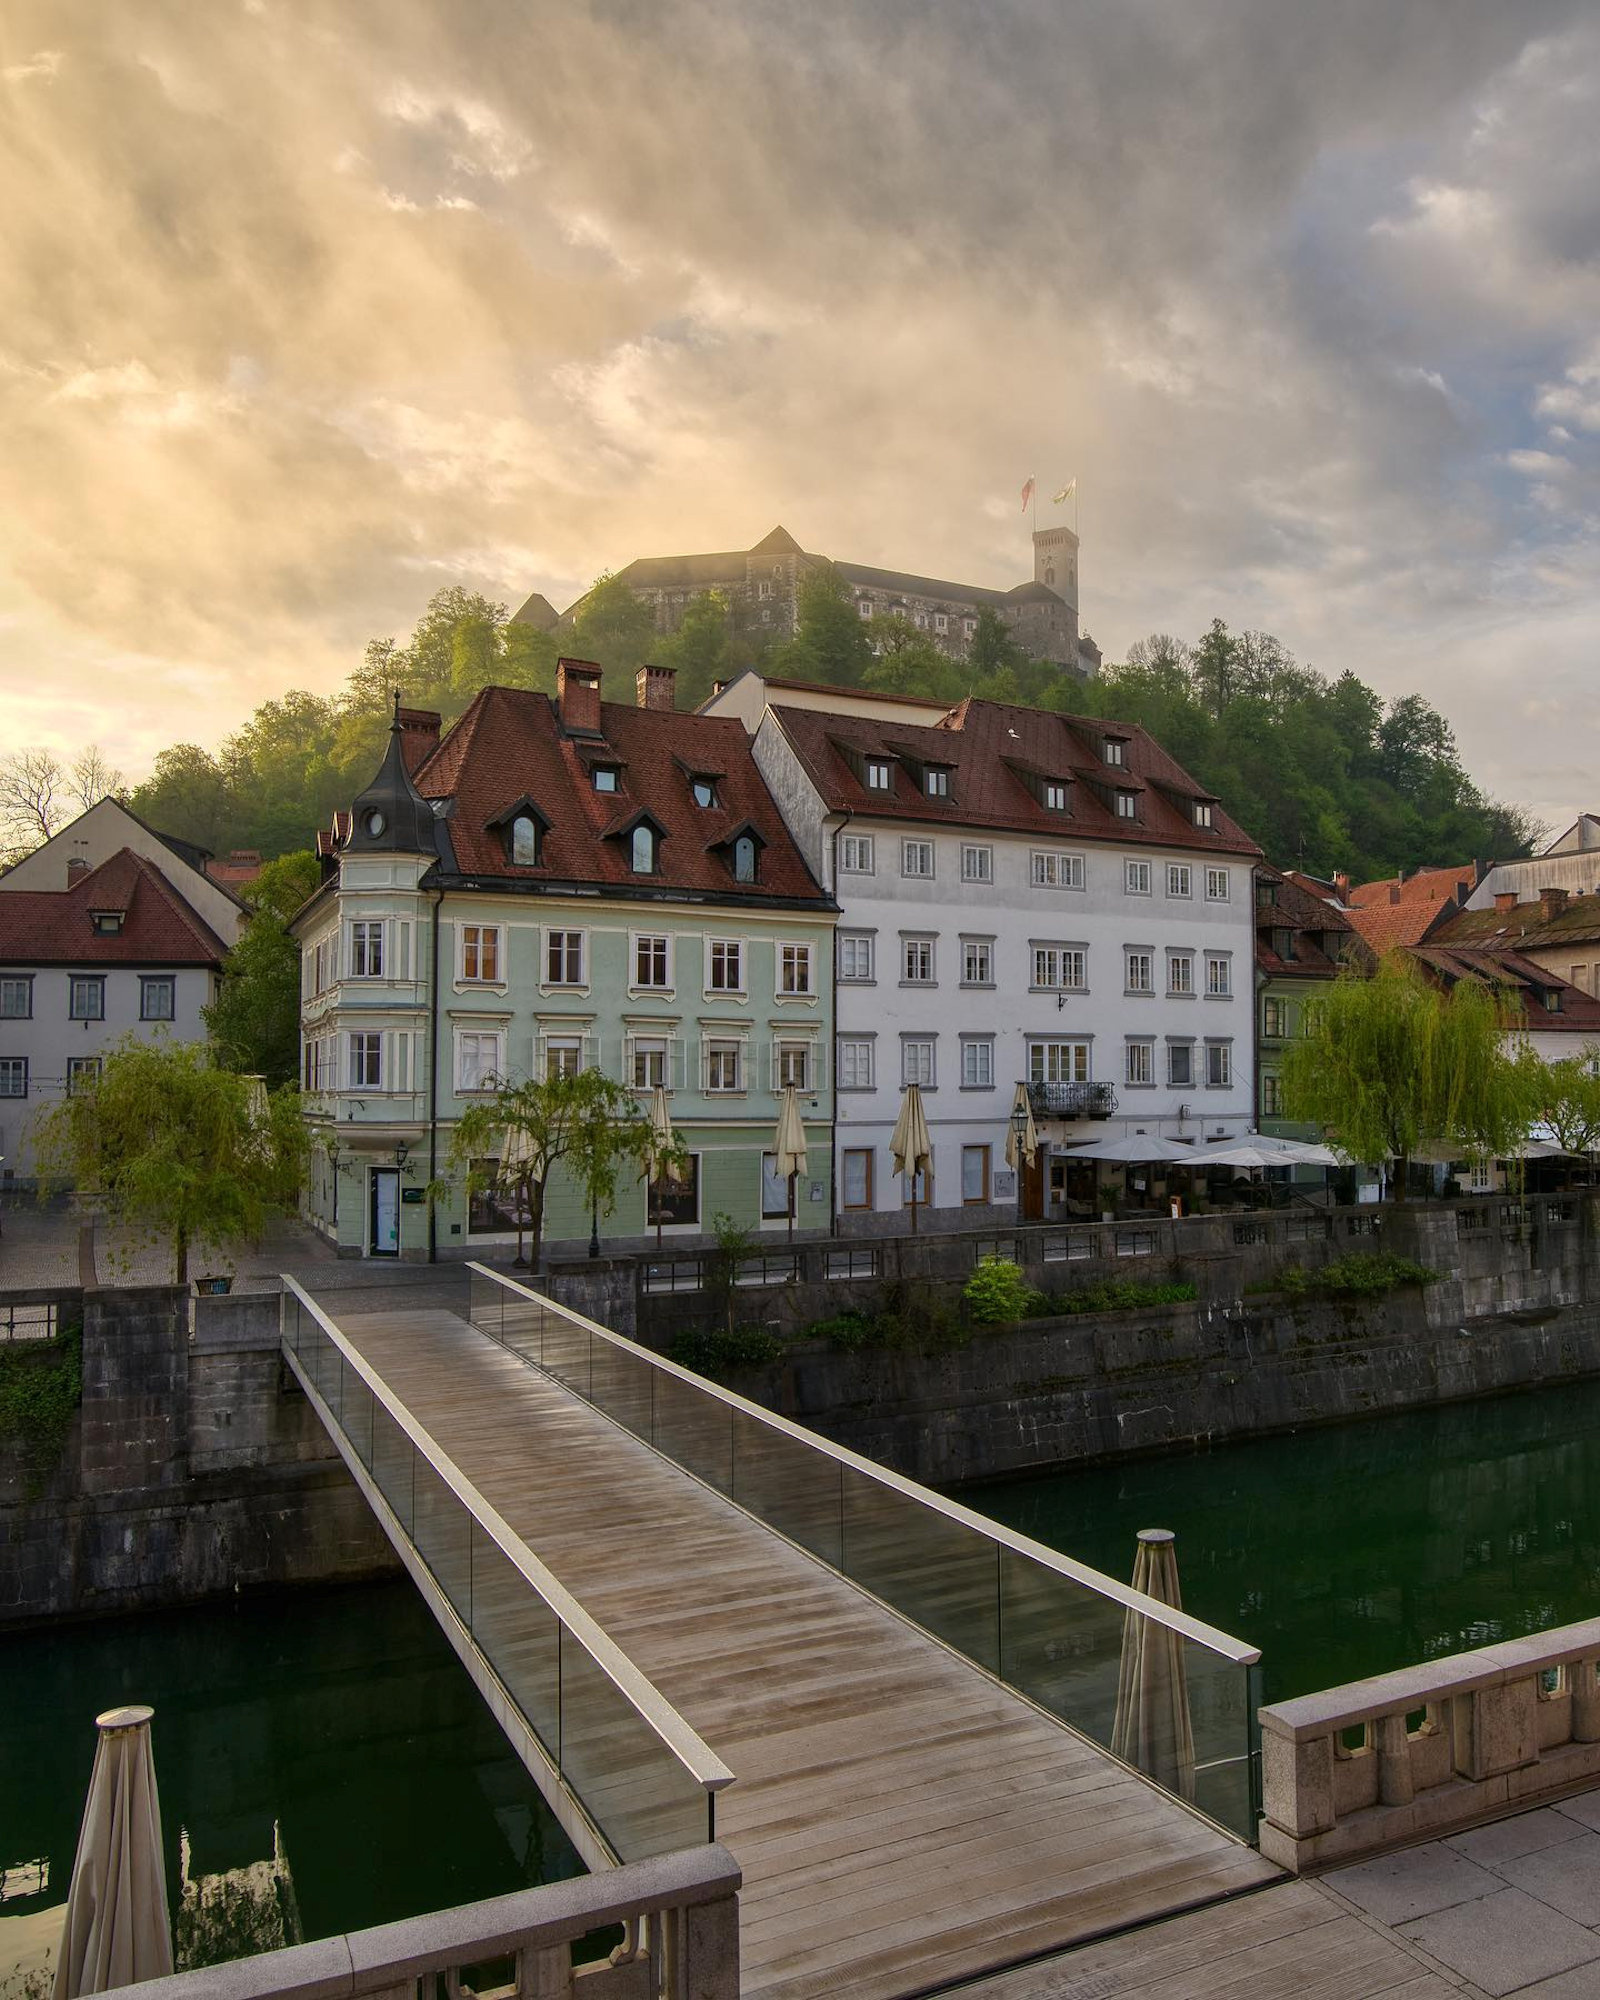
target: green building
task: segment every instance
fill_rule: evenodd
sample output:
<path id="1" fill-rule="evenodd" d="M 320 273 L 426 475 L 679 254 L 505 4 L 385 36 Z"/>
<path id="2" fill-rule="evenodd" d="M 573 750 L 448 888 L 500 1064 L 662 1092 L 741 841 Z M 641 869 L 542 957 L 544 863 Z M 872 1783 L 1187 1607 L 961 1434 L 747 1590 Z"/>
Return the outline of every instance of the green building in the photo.
<path id="1" fill-rule="evenodd" d="M 499 1193 L 472 1193 L 448 1161 L 456 1116 L 499 1082 L 594 1065 L 648 1098 L 662 1084 L 690 1167 L 659 1192 L 627 1184 L 599 1232 L 610 1246 L 648 1245 L 693 1246 L 723 1213 L 751 1231 L 787 1232 L 788 1190 L 771 1169 L 781 1090 L 796 1086 L 805 1120 L 810 1166 L 797 1185 L 796 1231 L 831 1228 L 833 906 L 808 869 L 754 763 L 741 723 L 675 712 L 671 671 L 641 669 L 637 707 L 601 702 L 599 668 L 563 660 L 556 698 L 502 687 L 484 690 L 441 742 L 437 716 L 398 709 L 387 755 L 375 780 L 319 841 L 327 879 L 293 922 L 302 950 L 302 1079 L 314 1143 L 308 1216 L 347 1255 L 420 1258 L 504 1253 L 517 1222 Z M 546 1197 L 545 1247 L 560 1252 L 586 1246 L 592 1220 L 579 1192 L 557 1169 Z"/>
<path id="2" fill-rule="evenodd" d="M 1344 911 L 1264 862 L 1256 870 L 1256 940 L 1255 945 L 1258 1129 L 1265 1134 L 1317 1142 L 1324 1136 L 1318 1126 L 1286 1120 L 1282 1113 L 1282 1067 L 1286 1045 L 1305 1034 L 1305 1009 L 1351 955 L 1370 956 Z"/>

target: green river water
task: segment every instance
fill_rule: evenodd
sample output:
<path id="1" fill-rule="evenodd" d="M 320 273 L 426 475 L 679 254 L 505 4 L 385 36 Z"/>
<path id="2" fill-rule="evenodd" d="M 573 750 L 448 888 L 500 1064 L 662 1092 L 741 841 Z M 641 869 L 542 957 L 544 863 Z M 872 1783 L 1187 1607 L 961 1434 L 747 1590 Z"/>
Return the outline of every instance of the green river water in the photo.
<path id="1" fill-rule="evenodd" d="M 1205 1450 L 962 1488 L 963 1502 L 1125 1581 L 1131 1576 L 1136 1532 L 1146 1526 L 1175 1530 L 1185 1609 L 1262 1648 L 1267 1700 L 1282 1699 L 1432 1658 L 1600 1614 L 1600 1381 L 1363 1421 Z"/>
<path id="2" fill-rule="evenodd" d="M 0 1918 L 24 1915 L 65 1901 L 94 1750 L 96 1713 L 131 1700 L 150 1703 L 174 1917 L 179 1914 L 179 1839 L 186 1834 L 193 1880 L 247 1870 L 254 1890 L 225 1901 L 241 1925 L 292 1902 L 302 1937 L 313 1939 L 581 1873 L 583 1868 L 412 1585 L 403 1581 L 245 1600 L 0 1636 Z M 253 1948 L 245 1934 L 208 1958 Z"/>

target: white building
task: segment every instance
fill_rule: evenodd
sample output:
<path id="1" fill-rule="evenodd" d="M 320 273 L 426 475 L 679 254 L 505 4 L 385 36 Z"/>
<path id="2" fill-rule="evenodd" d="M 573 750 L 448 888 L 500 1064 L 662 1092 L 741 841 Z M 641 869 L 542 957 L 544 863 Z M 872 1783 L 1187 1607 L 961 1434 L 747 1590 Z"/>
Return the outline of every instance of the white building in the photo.
<path id="1" fill-rule="evenodd" d="M 848 690 L 800 707 L 769 682 L 755 729 L 755 758 L 815 875 L 840 903 L 836 967 L 836 1188 L 842 1229 L 900 1230 L 909 1190 L 892 1172 L 889 1142 L 907 1083 L 922 1086 L 934 1151 L 931 1187 L 921 1192 L 937 1225 L 956 1227 L 1014 1218 L 1019 1195 L 1003 1156 L 1016 1083 L 1028 1082 L 1042 1145 L 1021 1197 L 1023 1214 L 1035 1220 L 1081 1211 L 1093 1198 L 1093 1171 L 1065 1149 L 1100 1132 L 1157 1132 L 1188 1142 L 1241 1132 L 1253 1123 L 1253 868 L 1260 850 L 1142 729 L 971 700 L 929 722 L 908 720 L 905 703 Z M 747 676 L 707 704 L 712 713 L 753 709 Z"/>

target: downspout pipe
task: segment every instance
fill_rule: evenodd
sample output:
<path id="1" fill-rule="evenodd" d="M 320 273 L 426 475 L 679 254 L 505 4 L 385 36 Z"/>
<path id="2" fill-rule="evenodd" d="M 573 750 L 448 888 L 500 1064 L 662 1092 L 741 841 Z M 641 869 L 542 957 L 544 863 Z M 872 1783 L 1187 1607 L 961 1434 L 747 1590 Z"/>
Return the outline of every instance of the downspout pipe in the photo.
<path id="1" fill-rule="evenodd" d="M 443 889 L 435 888 L 431 915 L 430 968 L 428 1151 L 430 1193 L 427 1205 L 427 1260 L 430 1265 L 437 1263 L 437 1223 L 436 1202 L 431 1191 L 437 1182 L 438 1162 L 438 1124 L 439 964 L 440 923 Z"/>
<path id="2" fill-rule="evenodd" d="M 829 1236 L 837 1237 L 839 1229 L 839 1180 L 840 1158 L 838 1147 L 838 1090 L 840 1031 L 837 992 L 837 922 L 832 933 L 832 958 L 830 963 L 832 1032 L 829 1138 L 830 1145 L 829 1180 L 830 1199 Z M 826 886 L 838 911 L 839 905 L 838 878 L 839 837 L 853 820 L 853 812 L 847 808 L 842 819 L 832 830 L 830 845 L 830 877 Z"/>

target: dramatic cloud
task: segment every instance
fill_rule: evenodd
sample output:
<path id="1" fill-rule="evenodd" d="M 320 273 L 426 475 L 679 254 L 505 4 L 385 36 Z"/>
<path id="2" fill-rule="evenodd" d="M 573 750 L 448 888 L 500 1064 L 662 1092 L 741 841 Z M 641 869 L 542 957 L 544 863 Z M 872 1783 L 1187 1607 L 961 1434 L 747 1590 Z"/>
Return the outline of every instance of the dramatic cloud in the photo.
<path id="1" fill-rule="evenodd" d="M 1580 0 L 1137 1 L 1068 10 L 1048 0 L 895 0 L 797 9 L 768 0 L 586 0 L 178 5 L 12 0 L 0 39 L 0 428 L 0 734 L 67 745 L 97 735 L 130 771 L 178 735 L 214 741 L 269 692 L 336 685 L 371 634 L 404 631 L 441 581 L 568 601 L 600 567 L 675 548 L 747 546 L 779 518 L 811 548 L 1002 584 L 1028 573 L 1016 488 L 1079 477 L 1085 622 L 1112 657 L 1152 627 L 1195 633 L 1213 616 L 1274 630 L 1305 657 L 1441 703 L 1479 774 L 1554 818 L 1595 802 L 1576 746 L 1596 720 L 1600 603 L 1600 26 Z"/>

